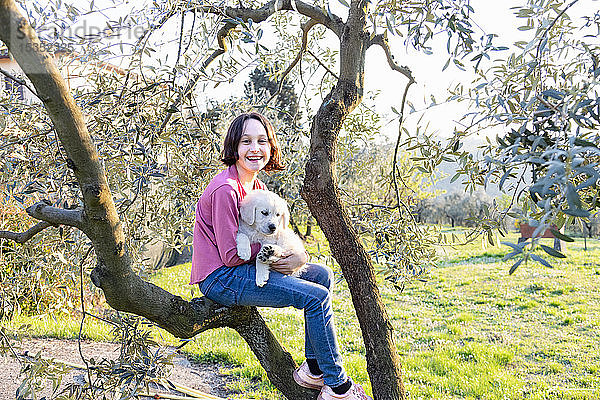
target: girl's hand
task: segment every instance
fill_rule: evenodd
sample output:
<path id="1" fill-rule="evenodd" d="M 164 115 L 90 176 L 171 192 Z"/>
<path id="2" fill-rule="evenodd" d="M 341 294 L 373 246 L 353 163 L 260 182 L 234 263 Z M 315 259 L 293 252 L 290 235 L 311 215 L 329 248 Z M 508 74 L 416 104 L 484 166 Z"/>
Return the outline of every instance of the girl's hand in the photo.
<path id="1" fill-rule="evenodd" d="M 296 253 L 289 251 L 284 252 L 279 260 L 270 265 L 271 268 L 281 273 L 288 275 L 292 274 L 305 264 L 308 260 L 307 252 Z"/>

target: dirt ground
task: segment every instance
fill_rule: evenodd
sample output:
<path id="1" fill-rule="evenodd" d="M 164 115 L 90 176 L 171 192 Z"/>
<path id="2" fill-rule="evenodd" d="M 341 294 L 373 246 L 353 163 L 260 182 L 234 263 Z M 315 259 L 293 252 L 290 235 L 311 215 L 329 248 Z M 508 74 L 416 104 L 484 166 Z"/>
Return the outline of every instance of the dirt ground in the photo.
<path id="1" fill-rule="evenodd" d="M 191 362 L 181 354 L 177 354 L 173 360 L 174 367 L 169 378 L 172 382 L 196 389 L 208 394 L 222 398 L 235 393 L 226 388 L 228 377 L 219 373 L 219 367 L 211 364 L 200 364 Z M 79 353 L 77 341 L 73 340 L 43 339 L 37 338 L 33 339 L 24 339 L 16 350 L 20 354 L 27 353 L 33 356 L 40 350 L 42 356 L 79 364 L 83 364 Z M 20 364 L 14 357 L 0 355 L 0 400 L 15 399 L 15 393 L 22 380 L 19 378 Z M 120 348 L 118 344 L 112 343 L 88 342 L 83 341 L 82 346 L 82 351 L 86 359 L 93 358 L 98 361 L 103 358 L 112 359 L 118 358 Z M 73 370 L 64 379 L 69 382 L 77 382 L 82 380 L 84 371 L 80 370 Z M 157 390 L 164 393 L 170 391 L 162 388 Z M 171 391 L 170 393 L 181 395 L 181 393 Z M 48 395 L 50 391 L 41 394 Z"/>

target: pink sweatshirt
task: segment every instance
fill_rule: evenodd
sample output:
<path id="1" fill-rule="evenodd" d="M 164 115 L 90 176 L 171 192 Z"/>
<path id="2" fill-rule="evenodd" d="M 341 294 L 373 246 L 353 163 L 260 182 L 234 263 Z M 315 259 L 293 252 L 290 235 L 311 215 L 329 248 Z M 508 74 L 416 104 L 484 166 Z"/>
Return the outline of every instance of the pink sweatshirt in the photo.
<path id="1" fill-rule="evenodd" d="M 196 207 L 196 214 L 193 238 L 193 248 L 191 277 L 190 284 L 197 284 L 218 268 L 225 265 L 231 267 L 240 265 L 246 262 L 237 256 L 236 237 L 239 225 L 239 204 L 246 194 L 242 184 L 239 180 L 236 166 L 232 165 L 215 176 L 208 185 L 201 196 Z M 267 189 L 264 184 L 256 178 L 253 189 Z M 260 244 L 252 244 L 252 259 L 254 259 L 260 248 Z"/>

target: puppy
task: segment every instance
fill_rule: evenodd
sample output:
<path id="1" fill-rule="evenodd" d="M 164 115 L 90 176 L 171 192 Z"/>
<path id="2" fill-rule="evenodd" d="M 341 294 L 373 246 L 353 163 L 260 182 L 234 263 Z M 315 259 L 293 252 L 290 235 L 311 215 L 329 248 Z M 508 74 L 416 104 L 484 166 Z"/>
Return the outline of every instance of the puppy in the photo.
<path id="1" fill-rule="evenodd" d="M 301 239 L 288 227 L 289 219 L 289 210 L 286 202 L 275 193 L 265 190 L 255 190 L 248 193 L 240 205 L 240 221 L 238 233 L 236 238 L 238 256 L 244 260 L 249 260 L 251 256 L 251 243 L 260 243 L 262 246 L 256 258 L 256 286 L 263 287 L 269 278 L 269 265 L 279 260 L 285 251 L 291 251 L 295 253 L 305 251 Z"/>

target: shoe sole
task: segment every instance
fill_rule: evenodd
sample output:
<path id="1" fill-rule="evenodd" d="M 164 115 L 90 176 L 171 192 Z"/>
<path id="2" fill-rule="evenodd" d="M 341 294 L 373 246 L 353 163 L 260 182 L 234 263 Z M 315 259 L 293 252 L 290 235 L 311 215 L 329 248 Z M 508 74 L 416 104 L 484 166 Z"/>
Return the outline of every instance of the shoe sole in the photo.
<path id="1" fill-rule="evenodd" d="M 295 370 L 293 373 L 293 377 L 295 381 L 299 386 L 311 389 L 321 389 L 322 387 L 321 385 L 317 385 L 311 384 L 302 380 Z"/>

